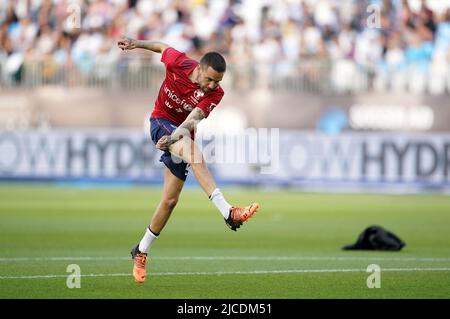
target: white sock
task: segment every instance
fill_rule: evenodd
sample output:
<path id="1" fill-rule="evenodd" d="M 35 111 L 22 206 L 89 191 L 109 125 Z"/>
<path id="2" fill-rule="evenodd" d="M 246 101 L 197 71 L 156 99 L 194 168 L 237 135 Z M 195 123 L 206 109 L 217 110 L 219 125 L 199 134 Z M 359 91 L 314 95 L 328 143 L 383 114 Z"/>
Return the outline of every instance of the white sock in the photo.
<path id="1" fill-rule="evenodd" d="M 229 213 L 231 206 L 225 199 L 223 195 L 217 187 L 213 192 L 210 197 L 210 199 L 219 210 L 225 219 L 229 218 Z"/>
<path id="2" fill-rule="evenodd" d="M 142 239 L 139 244 L 139 251 L 143 253 L 147 253 L 150 247 L 154 240 L 158 238 L 159 237 L 149 230 L 148 226 L 147 228 L 143 238 Z"/>

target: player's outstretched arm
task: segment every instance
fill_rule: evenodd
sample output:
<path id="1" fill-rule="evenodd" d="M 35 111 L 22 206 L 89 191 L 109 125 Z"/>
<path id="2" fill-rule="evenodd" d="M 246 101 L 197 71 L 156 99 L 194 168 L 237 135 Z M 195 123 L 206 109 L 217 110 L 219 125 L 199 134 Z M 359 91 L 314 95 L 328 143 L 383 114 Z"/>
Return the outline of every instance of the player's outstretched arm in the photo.
<path id="1" fill-rule="evenodd" d="M 126 37 L 122 38 L 118 41 L 118 46 L 123 50 L 132 50 L 138 48 L 149 50 L 158 53 L 162 53 L 165 49 L 169 47 L 170 46 L 166 44 L 161 42 L 155 41 L 150 41 L 138 40 Z"/>

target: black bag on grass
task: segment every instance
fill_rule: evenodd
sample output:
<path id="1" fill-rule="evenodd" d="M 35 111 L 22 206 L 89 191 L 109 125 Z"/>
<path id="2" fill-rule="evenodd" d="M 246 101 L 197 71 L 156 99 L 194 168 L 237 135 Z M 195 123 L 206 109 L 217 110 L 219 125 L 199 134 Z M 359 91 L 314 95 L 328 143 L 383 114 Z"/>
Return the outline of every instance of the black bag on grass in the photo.
<path id="1" fill-rule="evenodd" d="M 341 249 L 348 250 L 379 250 L 398 251 L 402 249 L 406 244 L 396 235 L 380 226 L 370 226 L 363 231 L 359 236 L 357 240 L 354 244 L 346 245 Z"/>

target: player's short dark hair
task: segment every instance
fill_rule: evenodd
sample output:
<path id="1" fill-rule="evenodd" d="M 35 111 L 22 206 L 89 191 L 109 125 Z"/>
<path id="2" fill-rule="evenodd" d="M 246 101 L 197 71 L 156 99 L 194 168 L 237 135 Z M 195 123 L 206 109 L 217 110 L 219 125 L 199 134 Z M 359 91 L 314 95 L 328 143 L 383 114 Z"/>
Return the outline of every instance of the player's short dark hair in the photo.
<path id="1" fill-rule="evenodd" d="M 208 66 L 212 67 L 215 71 L 222 73 L 226 71 L 226 64 L 225 60 L 222 55 L 217 52 L 208 52 L 201 58 L 200 63 L 201 66 Z"/>

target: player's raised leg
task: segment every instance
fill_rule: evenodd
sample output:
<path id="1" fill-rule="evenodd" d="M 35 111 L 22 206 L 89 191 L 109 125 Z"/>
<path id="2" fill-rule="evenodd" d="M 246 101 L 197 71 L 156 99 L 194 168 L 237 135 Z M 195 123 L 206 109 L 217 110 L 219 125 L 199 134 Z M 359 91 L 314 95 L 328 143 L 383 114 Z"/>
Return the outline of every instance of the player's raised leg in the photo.
<path id="1" fill-rule="evenodd" d="M 186 136 L 169 146 L 169 150 L 171 153 L 182 158 L 186 162 L 190 164 L 198 182 L 210 199 L 222 214 L 228 227 L 234 231 L 235 231 L 256 212 L 259 207 L 259 203 L 254 203 L 246 207 L 235 207 L 230 205 L 225 199 L 223 195 L 216 185 L 215 181 L 210 173 L 202 154 L 199 148 L 193 140 Z"/>
<path id="2" fill-rule="evenodd" d="M 169 219 L 171 214 L 177 203 L 181 192 L 185 182 L 172 174 L 170 170 L 166 167 L 164 171 L 164 183 L 161 201 L 160 202 L 142 239 L 139 244 L 135 246 L 131 252 L 132 257 L 134 261 L 133 274 L 135 281 L 140 283 L 144 282 L 147 275 L 146 268 L 148 251 L 156 238 L 157 239 L 159 234 L 163 229 Z"/>

